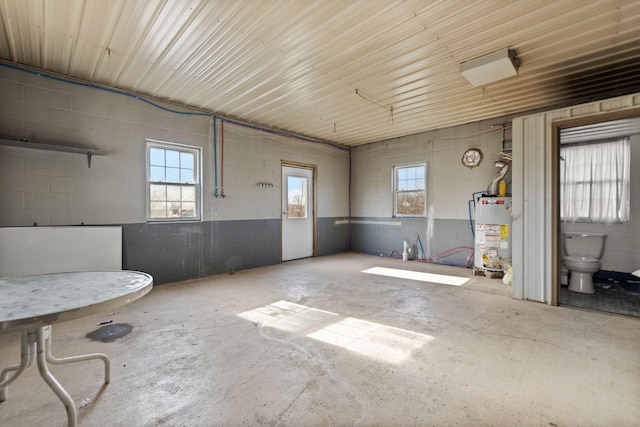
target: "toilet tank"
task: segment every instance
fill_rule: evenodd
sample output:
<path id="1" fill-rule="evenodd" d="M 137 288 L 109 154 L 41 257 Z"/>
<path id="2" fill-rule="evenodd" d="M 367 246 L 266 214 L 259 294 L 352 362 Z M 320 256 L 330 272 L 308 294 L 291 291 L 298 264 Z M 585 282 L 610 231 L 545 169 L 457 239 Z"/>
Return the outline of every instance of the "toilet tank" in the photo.
<path id="1" fill-rule="evenodd" d="M 564 232 L 563 235 L 564 250 L 566 255 L 589 255 L 597 259 L 601 259 L 604 253 L 606 234 L 602 233 L 580 232 Z"/>

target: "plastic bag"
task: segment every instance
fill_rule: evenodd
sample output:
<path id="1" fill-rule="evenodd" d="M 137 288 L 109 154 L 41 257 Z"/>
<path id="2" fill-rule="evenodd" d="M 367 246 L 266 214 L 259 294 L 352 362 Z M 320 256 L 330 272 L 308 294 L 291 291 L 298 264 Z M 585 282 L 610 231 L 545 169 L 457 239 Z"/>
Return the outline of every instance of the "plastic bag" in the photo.
<path id="1" fill-rule="evenodd" d="M 513 277 L 512 267 L 511 265 L 507 265 L 506 273 L 504 275 L 502 280 L 505 285 L 512 286 L 512 275 Z"/>

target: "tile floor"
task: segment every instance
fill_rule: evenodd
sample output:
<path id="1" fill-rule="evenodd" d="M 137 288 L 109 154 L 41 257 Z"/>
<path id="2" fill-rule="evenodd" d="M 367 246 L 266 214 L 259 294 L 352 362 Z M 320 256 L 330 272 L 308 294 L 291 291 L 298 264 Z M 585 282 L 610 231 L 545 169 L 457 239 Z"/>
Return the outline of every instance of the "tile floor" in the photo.
<path id="1" fill-rule="evenodd" d="M 640 285 L 627 285 L 619 283 L 607 282 L 601 283 L 595 282 L 596 294 L 585 294 L 569 291 L 566 286 L 561 287 L 560 300 L 560 304 L 594 310 L 620 314 L 631 316 L 640 317 Z"/>

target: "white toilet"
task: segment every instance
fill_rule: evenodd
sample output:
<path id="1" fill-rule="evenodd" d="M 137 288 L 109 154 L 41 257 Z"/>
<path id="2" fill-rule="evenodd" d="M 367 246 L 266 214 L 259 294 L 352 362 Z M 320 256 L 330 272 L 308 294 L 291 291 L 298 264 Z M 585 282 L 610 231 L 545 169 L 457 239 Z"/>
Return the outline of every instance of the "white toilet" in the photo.
<path id="1" fill-rule="evenodd" d="M 575 292 L 590 294 L 595 293 L 595 288 L 593 282 L 592 275 L 600 270 L 601 264 L 600 260 L 604 252 L 605 244 L 606 234 L 602 233 L 568 232 L 563 232 L 563 243 L 565 255 L 563 260 L 565 267 L 570 271 L 570 277 L 568 289 Z"/>

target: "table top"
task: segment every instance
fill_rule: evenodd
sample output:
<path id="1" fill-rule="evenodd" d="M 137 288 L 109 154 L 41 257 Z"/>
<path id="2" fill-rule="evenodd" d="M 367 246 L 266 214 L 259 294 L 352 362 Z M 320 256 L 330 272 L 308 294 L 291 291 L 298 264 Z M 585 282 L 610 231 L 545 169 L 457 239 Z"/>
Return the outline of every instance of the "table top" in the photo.
<path id="1" fill-rule="evenodd" d="M 135 301 L 151 291 L 153 283 L 153 276 L 140 272 L 124 270 L 120 271 L 99 271 L 56 273 L 4 278 L 0 278 L 0 332 L 19 329 L 21 330 L 40 327 L 75 319 L 110 310 Z"/>

